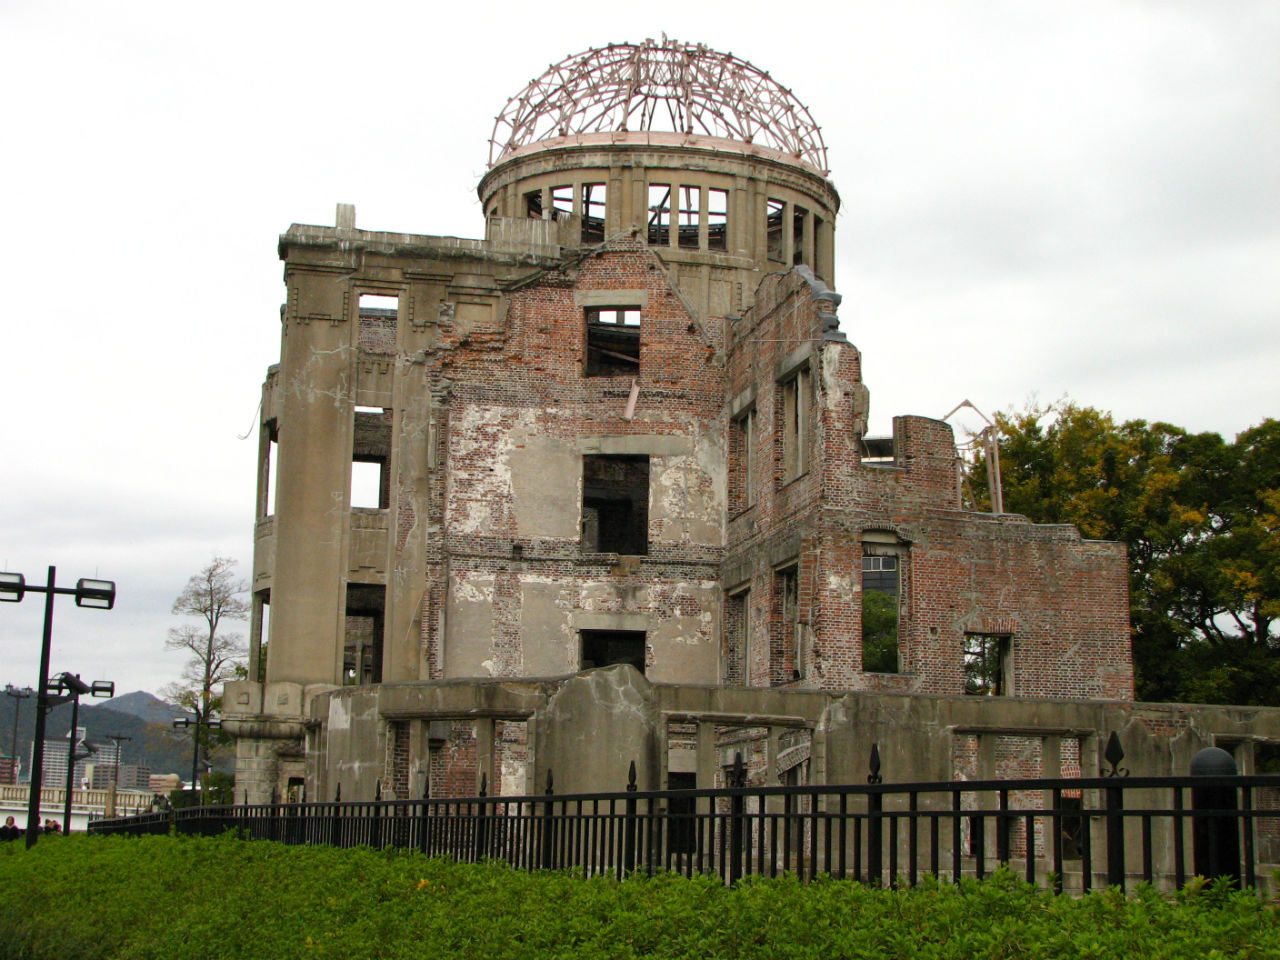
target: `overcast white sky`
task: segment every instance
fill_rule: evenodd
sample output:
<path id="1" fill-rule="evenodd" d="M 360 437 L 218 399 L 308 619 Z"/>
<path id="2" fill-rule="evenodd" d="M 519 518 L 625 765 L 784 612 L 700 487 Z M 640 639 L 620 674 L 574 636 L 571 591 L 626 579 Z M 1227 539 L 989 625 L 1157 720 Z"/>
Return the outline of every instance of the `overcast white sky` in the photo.
<path id="1" fill-rule="evenodd" d="M 475 192 L 498 109 L 550 63 L 593 46 L 667 34 L 747 58 L 793 90 L 822 124 L 843 206 L 836 235 L 842 327 L 863 352 L 875 433 L 887 433 L 893 414 L 942 415 L 966 397 L 986 411 L 1063 396 L 1129 417 L 1233 434 L 1280 410 L 1280 2 L 1045 2 L 635 3 L 222 2 L 0 0 L 0 42 L 3 323 L 3 449 L 0 453 L 0 567 L 41 583 L 50 563 L 63 581 L 94 575 L 119 581 L 117 609 L 99 614 L 59 601 L 52 668 L 153 692 L 178 675 L 183 658 L 162 651 L 172 597 L 215 552 L 251 561 L 256 444 L 255 413 L 263 374 L 278 355 L 278 306 L 283 296 L 275 239 L 291 222 L 332 223 L 335 202 L 353 202 L 364 228 L 473 237 L 484 234 Z M 42 604 L 35 596 L 0 608 L 0 682 L 35 684 Z"/>

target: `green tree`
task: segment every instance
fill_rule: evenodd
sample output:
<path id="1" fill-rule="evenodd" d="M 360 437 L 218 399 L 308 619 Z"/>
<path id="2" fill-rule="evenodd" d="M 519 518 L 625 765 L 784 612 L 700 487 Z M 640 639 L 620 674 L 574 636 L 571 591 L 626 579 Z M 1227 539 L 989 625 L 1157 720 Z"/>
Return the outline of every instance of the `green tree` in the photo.
<path id="1" fill-rule="evenodd" d="M 1192 434 L 1171 424 L 1137 420 L 1118 423 L 1107 413 L 1066 402 L 999 415 L 1001 471 L 1005 509 L 1044 523 L 1073 523 L 1085 537 L 1123 541 L 1128 546 L 1134 655 L 1139 698 L 1151 700 L 1280 704 L 1280 639 L 1275 635 L 1280 609 L 1280 422 L 1267 420 L 1228 443 L 1215 433 Z M 976 465 L 974 488 L 985 488 L 985 463 Z"/>

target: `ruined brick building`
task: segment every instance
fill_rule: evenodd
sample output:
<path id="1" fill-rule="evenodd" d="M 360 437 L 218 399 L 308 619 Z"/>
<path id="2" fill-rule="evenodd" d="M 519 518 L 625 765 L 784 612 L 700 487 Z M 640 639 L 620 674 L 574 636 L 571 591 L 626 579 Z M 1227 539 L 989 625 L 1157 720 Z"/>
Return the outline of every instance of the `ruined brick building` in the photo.
<path id="1" fill-rule="evenodd" d="M 279 241 L 287 296 L 281 311 L 282 350 L 263 387 L 250 678 L 227 685 L 224 721 L 237 738 L 237 797 L 257 802 L 305 788 L 311 797 L 421 796 L 474 793 L 483 775 L 491 793 L 525 793 L 553 769 L 559 791 L 619 788 L 633 759 L 644 786 L 713 786 L 734 751 L 745 751 L 757 783 L 862 781 L 872 742 L 895 780 L 1098 771 L 1099 742 L 1119 730 L 1135 770 L 1178 773 L 1199 746 L 1227 745 L 1247 764 L 1253 744 L 1280 732 L 1272 712 L 1134 704 L 1124 547 L 1082 540 L 1075 528 L 965 509 L 953 429 L 927 416 L 897 416 L 891 438 L 869 438 L 856 326 L 842 328 L 833 265 L 838 199 L 818 128 L 796 97 L 747 63 L 702 47 L 663 41 L 593 50 L 555 66 L 510 102 L 496 125 L 488 171 L 477 188 L 486 220 L 484 240 L 364 231 L 344 204 L 333 226 L 292 225 Z"/>

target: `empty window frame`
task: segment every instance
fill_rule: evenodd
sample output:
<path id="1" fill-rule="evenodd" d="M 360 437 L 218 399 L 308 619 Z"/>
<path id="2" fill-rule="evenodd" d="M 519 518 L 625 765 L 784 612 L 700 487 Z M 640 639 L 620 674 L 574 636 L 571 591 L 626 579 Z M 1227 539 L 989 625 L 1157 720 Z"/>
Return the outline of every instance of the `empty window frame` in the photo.
<path id="1" fill-rule="evenodd" d="M 730 421 L 729 468 L 729 510 L 731 517 L 753 506 L 755 499 L 757 414 L 754 406 Z"/>
<path id="2" fill-rule="evenodd" d="M 270 589 L 254 592 L 250 623 L 250 651 L 249 678 L 261 683 L 266 681 L 266 663 L 270 633 Z"/>
<path id="3" fill-rule="evenodd" d="M 974 633 L 966 633 L 963 638 L 964 692 L 969 695 L 988 696 L 1007 695 L 1010 676 L 1009 662 L 1011 641 L 1007 635 Z"/>
<path id="4" fill-rule="evenodd" d="M 273 419 L 263 424 L 262 430 L 265 447 L 261 454 L 258 517 L 274 516 L 276 504 L 276 482 L 278 473 L 279 437 L 277 421 Z"/>
<path id="5" fill-rule="evenodd" d="M 750 590 L 742 590 L 726 596 L 723 631 L 724 635 L 724 651 L 723 682 L 730 686 L 746 686 L 746 672 L 750 602 Z"/>
<path id="6" fill-rule="evenodd" d="M 786 484 L 807 473 L 809 468 L 809 442 L 811 410 L 811 380 L 810 371 L 807 365 L 802 367 L 780 384 L 781 402 L 782 482 Z"/>
<path id="7" fill-rule="evenodd" d="M 391 446 L 391 412 L 382 408 L 357 406 L 354 413 L 350 505 L 351 509 L 385 509 L 389 507 L 389 469 Z"/>
<path id="8" fill-rule="evenodd" d="M 526 217 L 536 219 L 542 219 L 544 214 L 542 190 L 538 189 L 524 193 L 525 213 Z"/>
<path id="9" fill-rule="evenodd" d="M 772 625 L 769 658 L 770 685 L 781 685 L 800 678 L 797 650 L 799 633 L 799 588 L 798 563 L 775 571 Z"/>
<path id="10" fill-rule="evenodd" d="M 728 216 L 728 191 L 723 189 L 708 188 L 707 193 L 708 200 L 707 211 L 708 228 L 707 233 L 707 244 L 709 250 L 727 250 Z"/>
<path id="11" fill-rule="evenodd" d="M 806 251 L 805 238 L 806 221 L 808 216 L 808 211 L 796 205 L 793 209 L 792 224 L 792 265 L 808 264 L 811 260 Z"/>
<path id="12" fill-rule="evenodd" d="M 820 280 L 827 282 L 828 267 L 824 251 L 826 242 L 826 222 L 815 214 L 813 218 L 813 245 L 814 243 L 812 266 L 816 277 Z"/>
<path id="13" fill-rule="evenodd" d="M 394 355 L 396 346 L 396 331 L 399 300 L 398 296 L 375 294 L 360 294 L 358 304 L 358 331 L 357 340 L 359 351 L 366 354 L 383 355 Z"/>
<path id="14" fill-rule="evenodd" d="M 646 635 L 644 631 L 613 630 L 581 630 L 581 669 L 601 667 L 617 664 L 629 664 L 643 674 L 645 670 L 646 652 Z"/>
<path id="15" fill-rule="evenodd" d="M 648 208 L 647 241 L 649 245 L 662 246 L 668 245 L 670 241 L 671 207 L 671 184 L 648 184 Z"/>
<path id="16" fill-rule="evenodd" d="M 697 249 L 700 245 L 701 199 L 701 188 L 696 186 L 680 186 L 678 190 L 678 247 Z"/>
<path id="17" fill-rule="evenodd" d="M 605 240 L 606 183 L 587 183 L 581 185 L 581 239 L 583 243 L 601 243 Z"/>
<path id="18" fill-rule="evenodd" d="M 574 189 L 571 184 L 552 187 L 550 193 L 551 197 L 552 219 L 558 220 L 574 212 Z"/>
<path id="19" fill-rule="evenodd" d="M 383 635 L 386 587 L 381 585 L 347 584 L 346 596 L 342 684 L 347 685 L 359 685 L 382 682 Z"/>
<path id="20" fill-rule="evenodd" d="M 584 376 L 637 376 L 640 369 L 640 349 L 641 309 L 634 306 L 588 307 L 584 310 L 586 334 L 586 355 Z"/>
<path id="21" fill-rule="evenodd" d="M 784 262 L 783 239 L 783 222 L 786 204 L 780 200 L 771 198 L 766 200 L 766 251 L 768 260 Z"/>
<path id="22" fill-rule="evenodd" d="M 899 643 L 900 577 L 900 556 L 888 549 L 882 552 L 864 545 L 862 563 L 862 667 L 864 672 L 877 673 L 897 673 L 900 669 Z"/>
<path id="23" fill-rule="evenodd" d="M 625 555 L 646 555 L 648 551 L 649 463 L 648 455 L 585 455 L 583 461 L 582 542 L 584 553 L 615 553 Z"/>

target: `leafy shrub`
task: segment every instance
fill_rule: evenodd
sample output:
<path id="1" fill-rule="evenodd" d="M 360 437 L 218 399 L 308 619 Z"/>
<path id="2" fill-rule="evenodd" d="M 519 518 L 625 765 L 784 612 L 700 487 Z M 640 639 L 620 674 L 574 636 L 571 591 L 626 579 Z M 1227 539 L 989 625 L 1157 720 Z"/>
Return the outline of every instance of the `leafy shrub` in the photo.
<path id="1" fill-rule="evenodd" d="M 737 960 L 877 957 L 934 960 L 957 958 L 1123 957 L 1127 960 L 1280 956 L 1280 915 L 1275 904 L 1220 886 L 1193 883 L 1173 898 L 1142 887 L 1129 897 L 1106 890 L 1078 899 L 1054 896 L 1004 873 L 957 886 L 930 880 L 913 889 L 884 890 L 848 881 L 753 878 L 731 889 L 713 878 L 664 875 L 619 881 L 609 875 L 584 879 L 560 873 L 524 873 L 497 863 L 469 865 L 402 852 L 285 846 L 266 842 L 178 837 L 110 838 L 78 835 L 40 843 L 29 852 L 20 844 L 0 845 L 0 940 L 6 956 L 26 960 L 160 960 L 363 958 L 688 958 Z"/>

